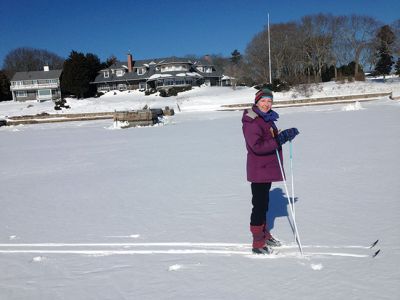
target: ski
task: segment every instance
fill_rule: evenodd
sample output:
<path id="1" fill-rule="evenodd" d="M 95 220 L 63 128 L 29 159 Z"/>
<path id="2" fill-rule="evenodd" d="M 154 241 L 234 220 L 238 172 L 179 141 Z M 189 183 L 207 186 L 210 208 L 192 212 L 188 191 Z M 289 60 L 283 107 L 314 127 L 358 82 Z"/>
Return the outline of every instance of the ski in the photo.
<path id="1" fill-rule="evenodd" d="M 376 241 L 371 244 L 369 248 L 371 249 L 377 245 L 379 241 L 379 239 L 376 240 Z"/>
<path id="2" fill-rule="evenodd" d="M 372 256 L 372 258 L 374 258 L 382 251 L 380 249 L 376 251 Z"/>

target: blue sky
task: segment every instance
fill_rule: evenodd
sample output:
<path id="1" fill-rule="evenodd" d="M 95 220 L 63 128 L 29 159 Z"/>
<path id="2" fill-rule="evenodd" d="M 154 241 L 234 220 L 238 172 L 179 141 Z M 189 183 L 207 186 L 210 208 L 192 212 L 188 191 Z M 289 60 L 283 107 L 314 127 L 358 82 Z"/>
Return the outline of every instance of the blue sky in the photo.
<path id="1" fill-rule="evenodd" d="M 384 23 L 389 24 L 400 17 L 400 0 L 296 0 L 282 0 L 278 1 L 266 0 L 229 1 L 221 0 L 111 0 L 78 0 L 61 1 L 49 0 L 31 0 L 5 1 L 1 0 L 0 5 L 0 35 L 1 39 L 0 50 L 0 67 L 8 51 L 18 47 L 29 47 L 45 49 L 67 58 L 71 50 L 95 53 L 103 60 L 113 54 L 120 59 L 125 59 L 126 53 L 130 50 L 136 59 L 142 59 L 172 56 L 215 54 L 227 56 L 236 48 L 243 53 L 247 45 L 256 33 L 260 32 L 267 23 L 267 13 L 269 13 L 271 23 L 277 23 L 298 20 L 305 15 L 320 13 L 330 13 L 334 15 L 345 15 L 356 14 L 372 16 Z"/>

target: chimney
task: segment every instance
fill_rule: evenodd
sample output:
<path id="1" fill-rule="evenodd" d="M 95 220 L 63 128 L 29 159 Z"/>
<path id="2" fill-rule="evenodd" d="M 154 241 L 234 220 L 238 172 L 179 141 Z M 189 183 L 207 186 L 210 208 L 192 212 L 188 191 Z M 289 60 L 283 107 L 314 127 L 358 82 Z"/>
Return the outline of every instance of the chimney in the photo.
<path id="1" fill-rule="evenodd" d="M 212 60 L 209 54 L 204 55 L 204 58 L 203 59 L 209 63 L 211 64 L 212 62 Z"/>
<path id="2" fill-rule="evenodd" d="M 128 53 L 127 58 L 128 72 L 132 72 L 133 62 L 132 54 L 130 53 Z"/>
<path id="3" fill-rule="evenodd" d="M 48 72 L 49 70 L 49 66 L 44 66 L 43 68 L 45 72 Z"/>

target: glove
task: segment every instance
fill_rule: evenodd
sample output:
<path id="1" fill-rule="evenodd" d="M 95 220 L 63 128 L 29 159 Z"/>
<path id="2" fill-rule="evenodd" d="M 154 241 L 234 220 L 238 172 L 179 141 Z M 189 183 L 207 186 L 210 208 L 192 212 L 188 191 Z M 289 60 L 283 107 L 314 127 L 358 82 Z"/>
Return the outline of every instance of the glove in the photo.
<path id="1" fill-rule="evenodd" d="M 297 128 L 291 128 L 289 129 L 283 130 L 283 131 L 279 133 L 277 139 L 280 145 L 282 145 L 288 141 L 292 141 L 295 137 L 295 136 L 299 134 L 299 130 L 298 132 Z"/>

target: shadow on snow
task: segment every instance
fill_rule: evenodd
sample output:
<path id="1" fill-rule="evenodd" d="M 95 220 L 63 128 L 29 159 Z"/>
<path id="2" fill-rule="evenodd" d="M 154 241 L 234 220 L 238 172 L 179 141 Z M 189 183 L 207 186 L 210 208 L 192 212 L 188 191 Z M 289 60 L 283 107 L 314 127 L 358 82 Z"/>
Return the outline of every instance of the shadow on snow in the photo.
<path id="1" fill-rule="evenodd" d="M 285 194 L 281 188 L 276 188 L 270 191 L 269 205 L 269 208 L 267 214 L 267 221 L 269 230 L 272 230 L 274 227 L 274 223 L 276 218 L 281 217 L 287 217 L 292 228 L 292 232 L 294 230 L 291 218 L 289 218 L 288 205 L 288 199 L 285 195 Z M 298 200 L 298 199 L 297 196 L 294 200 L 295 204 Z"/>

